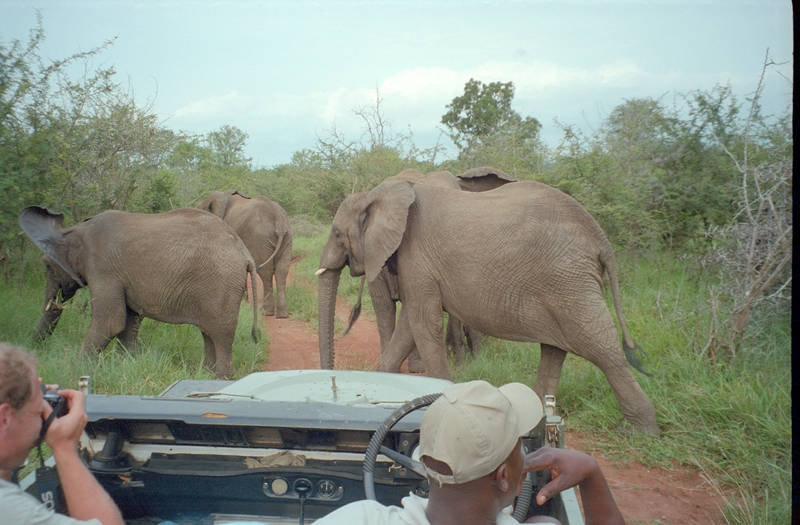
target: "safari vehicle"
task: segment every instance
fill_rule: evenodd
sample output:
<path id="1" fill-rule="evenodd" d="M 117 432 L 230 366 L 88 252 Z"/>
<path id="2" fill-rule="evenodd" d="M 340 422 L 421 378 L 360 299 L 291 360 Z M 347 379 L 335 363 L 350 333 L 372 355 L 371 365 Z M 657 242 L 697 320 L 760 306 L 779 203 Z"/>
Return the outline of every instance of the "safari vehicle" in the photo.
<path id="1" fill-rule="evenodd" d="M 387 505 L 400 505 L 401 499 L 410 493 L 427 496 L 428 484 L 418 461 L 419 426 L 424 410 L 450 382 L 445 380 L 417 376 L 358 371 L 296 370 L 254 373 L 236 381 L 212 380 L 179 380 L 155 397 L 87 394 L 86 409 L 89 420 L 80 445 L 83 460 L 119 506 L 128 524 L 137 525 L 171 522 L 181 525 L 212 525 L 239 522 L 266 523 L 276 525 L 309 523 L 346 504 L 369 496 Z M 567 525 L 584 524 L 572 489 L 540 508 L 532 497 L 547 480 L 547 472 L 529 477 L 516 503 L 515 516 L 519 521 L 537 513 L 555 516 Z M 563 444 L 563 423 L 553 412 L 553 400 L 546 400 L 546 415 L 523 441 L 527 450 Z"/>

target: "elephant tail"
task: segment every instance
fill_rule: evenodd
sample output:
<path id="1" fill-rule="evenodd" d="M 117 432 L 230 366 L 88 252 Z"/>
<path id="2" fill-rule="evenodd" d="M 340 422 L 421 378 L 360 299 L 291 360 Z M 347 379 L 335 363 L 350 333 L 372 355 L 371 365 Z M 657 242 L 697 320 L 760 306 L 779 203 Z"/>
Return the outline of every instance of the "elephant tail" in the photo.
<path id="1" fill-rule="evenodd" d="M 258 342 L 260 336 L 258 308 L 259 306 L 256 266 L 252 258 L 249 257 L 247 264 L 247 272 L 250 276 L 252 296 L 253 314 L 253 325 L 251 331 L 251 335 L 255 343 Z"/>
<path id="2" fill-rule="evenodd" d="M 275 258 L 276 254 L 278 254 L 282 245 L 285 235 L 284 233 L 280 233 L 278 237 L 278 241 L 277 241 L 275 249 L 270 257 L 264 262 L 257 266 L 257 269 L 260 269 L 271 261 Z"/>
<path id="3" fill-rule="evenodd" d="M 362 298 L 365 281 L 365 277 L 363 275 L 360 283 L 358 297 L 356 302 L 351 311 L 349 322 L 348 326 L 343 335 L 347 335 L 354 324 L 360 315 L 361 312 Z"/>
<path id="4" fill-rule="evenodd" d="M 623 315 L 621 305 L 621 297 L 615 256 L 609 242 L 606 242 L 604 248 L 601 248 L 600 261 L 609 277 L 610 288 L 618 321 L 619 321 L 623 337 L 623 348 L 627 361 L 638 371 L 647 376 L 652 377 L 652 374 L 646 371 L 641 364 L 640 357 L 646 355 L 641 346 L 635 343 L 629 333 Z"/>

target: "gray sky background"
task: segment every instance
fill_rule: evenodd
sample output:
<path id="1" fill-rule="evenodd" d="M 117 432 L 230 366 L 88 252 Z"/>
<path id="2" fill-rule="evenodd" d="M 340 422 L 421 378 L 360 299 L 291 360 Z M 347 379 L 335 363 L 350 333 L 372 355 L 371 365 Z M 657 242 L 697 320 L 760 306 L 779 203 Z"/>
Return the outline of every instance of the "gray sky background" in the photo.
<path id="1" fill-rule="evenodd" d="M 57 60 L 117 37 L 116 43 L 94 61 L 97 66 L 115 65 L 118 81 L 131 87 L 142 104 L 152 99 L 153 109 L 167 127 L 201 134 L 232 124 L 249 134 L 246 152 L 256 166 L 270 167 L 290 161 L 292 153 L 313 145 L 333 125 L 349 139 L 359 139 L 365 127 L 352 110 L 374 104 L 376 88 L 380 93 L 382 112 L 396 132 L 411 133 L 418 148 L 432 147 L 437 141 L 453 149 L 439 122 L 447 104 L 462 93 L 467 80 L 514 82 L 516 93 L 512 107 L 523 116 L 533 116 L 543 124 L 542 137 L 555 146 L 561 135 L 553 119 L 590 130 L 625 99 L 664 96 L 665 103 L 681 103 L 677 95 L 730 83 L 740 100 L 755 91 L 768 47 L 772 60 L 787 63 L 769 70 L 764 101 L 765 113 L 782 113 L 792 99 L 792 6 L 790 0 L 583 0 L 561 1 L 528 0 L 262 1 L 75 0 L 1 1 L 0 6 L 0 38 L 5 46 L 15 39 L 26 41 L 40 9 L 47 38 L 42 48 L 44 56 Z"/>

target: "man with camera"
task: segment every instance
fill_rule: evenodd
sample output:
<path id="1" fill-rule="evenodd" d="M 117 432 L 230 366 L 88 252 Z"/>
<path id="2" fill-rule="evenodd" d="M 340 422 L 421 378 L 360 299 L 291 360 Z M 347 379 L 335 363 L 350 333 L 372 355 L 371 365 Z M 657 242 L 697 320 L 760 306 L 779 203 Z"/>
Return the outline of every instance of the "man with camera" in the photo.
<path id="1" fill-rule="evenodd" d="M 87 420 L 83 395 L 76 390 L 60 390 L 57 394 L 66 402 L 66 412 L 62 417 L 54 418 L 44 436 L 44 440 L 52 450 L 65 501 L 71 517 L 58 514 L 11 482 L 13 470 L 23 464 L 29 453 L 39 442 L 43 425 L 54 409 L 44 399 L 40 380 L 36 374 L 36 359 L 24 350 L 6 343 L 0 343 L 0 525 L 32 524 L 37 525 L 75 525 L 81 523 L 96 525 L 125 525 L 116 505 L 79 458 L 77 445 Z"/>

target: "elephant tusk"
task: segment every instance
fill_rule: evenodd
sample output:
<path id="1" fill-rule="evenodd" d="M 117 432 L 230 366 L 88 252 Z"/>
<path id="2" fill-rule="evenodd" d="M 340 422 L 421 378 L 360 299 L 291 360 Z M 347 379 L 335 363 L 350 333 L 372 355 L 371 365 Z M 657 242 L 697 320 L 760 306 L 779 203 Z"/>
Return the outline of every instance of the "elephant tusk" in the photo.
<path id="1" fill-rule="evenodd" d="M 58 304 L 52 299 L 51 300 L 50 299 L 45 307 L 45 311 L 49 312 L 54 311 L 58 312 L 63 311 L 64 307 Z"/>
<path id="2" fill-rule="evenodd" d="M 315 272 L 315 275 L 318 276 L 325 272 L 328 269 L 326 268 L 321 268 Z"/>

